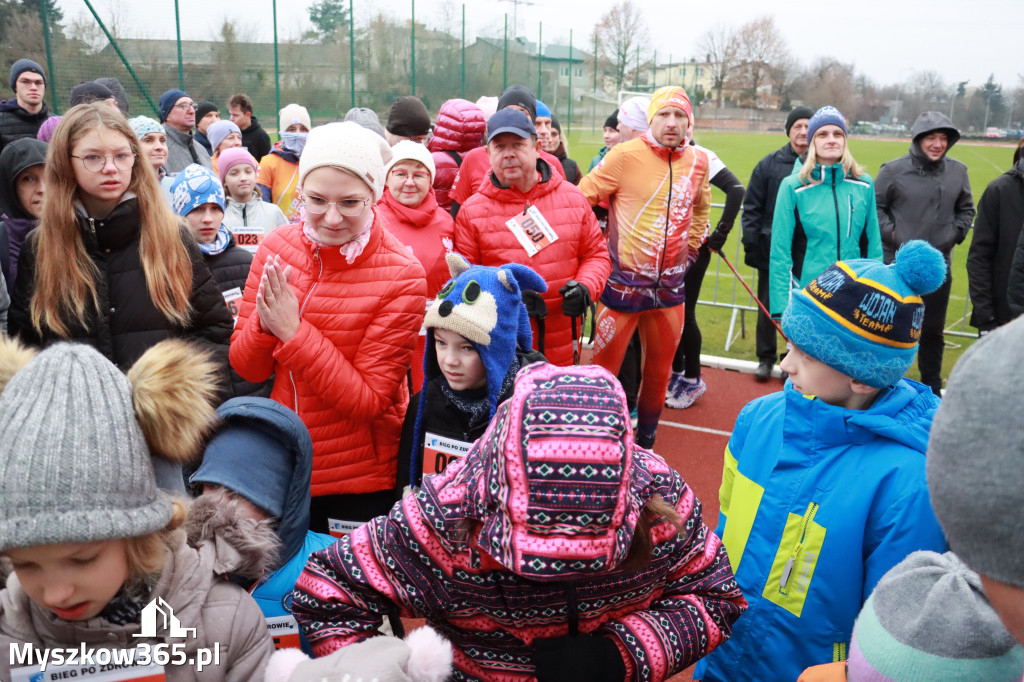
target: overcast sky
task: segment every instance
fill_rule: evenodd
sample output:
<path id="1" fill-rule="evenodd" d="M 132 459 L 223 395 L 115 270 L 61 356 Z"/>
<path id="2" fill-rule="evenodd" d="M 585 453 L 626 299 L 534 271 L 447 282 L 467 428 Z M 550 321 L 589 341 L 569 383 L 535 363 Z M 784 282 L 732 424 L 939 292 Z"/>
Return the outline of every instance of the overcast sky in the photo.
<path id="1" fill-rule="evenodd" d="M 719 23 L 736 26 L 771 11 L 793 54 L 805 66 L 820 56 L 834 56 L 880 84 L 908 81 L 915 71 L 935 70 L 950 84 L 969 79 L 969 88 L 982 84 L 992 72 L 1006 91 L 1023 84 L 1018 78 L 1024 71 L 1019 48 L 1024 31 L 1024 0 L 858 0 L 852 3 L 768 3 L 761 0 L 699 0 L 693 1 L 637 0 L 649 27 L 651 48 L 657 50 L 659 63 L 700 56 L 696 47 L 701 34 Z M 556 42 L 567 44 L 572 29 L 574 45 L 586 49 L 594 25 L 617 0 L 531 0 L 518 0 L 472 0 L 466 2 L 467 42 L 479 34 L 500 34 L 507 10 L 510 24 L 515 11 L 521 34 L 535 42 L 541 22 L 544 43 Z M 272 39 L 272 0 L 179 0 L 183 39 L 211 40 L 225 17 L 242 24 L 250 36 L 261 41 Z M 174 0 L 92 0 L 105 22 L 113 13 L 122 16 L 130 33 L 152 38 L 174 38 Z M 278 32 L 282 40 L 300 35 L 308 26 L 308 0 L 278 0 Z M 431 28 L 441 28 L 447 6 L 454 15 L 456 31 L 461 27 L 462 2 L 451 0 L 415 0 L 416 18 Z M 358 24 L 380 10 L 398 18 L 409 18 L 412 0 L 353 0 Z M 81 0 L 58 0 L 68 19 L 87 12 Z"/>

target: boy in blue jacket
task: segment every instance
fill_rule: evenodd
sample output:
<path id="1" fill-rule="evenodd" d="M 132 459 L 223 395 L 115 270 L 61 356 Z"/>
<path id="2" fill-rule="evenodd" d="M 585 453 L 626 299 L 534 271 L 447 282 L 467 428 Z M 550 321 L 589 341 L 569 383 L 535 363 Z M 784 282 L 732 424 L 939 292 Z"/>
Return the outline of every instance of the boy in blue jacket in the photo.
<path id="1" fill-rule="evenodd" d="M 335 537 L 309 531 L 310 486 L 313 446 L 306 426 L 293 411 L 270 399 L 254 397 L 239 397 L 227 401 L 216 410 L 220 422 L 206 446 L 202 463 L 189 480 L 193 486 L 201 488 L 202 494 L 192 503 L 187 520 L 188 539 L 193 545 L 209 538 L 234 547 L 258 546 L 269 550 L 264 564 L 248 564 L 245 571 L 230 574 L 231 580 L 248 590 L 262 611 L 276 648 L 299 648 L 312 654 L 291 613 L 292 592 L 310 554 L 334 543 Z"/>
<path id="2" fill-rule="evenodd" d="M 881 577 L 914 550 L 946 551 L 946 541 L 931 508 L 925 477 L 925 455 L 931 421 L 939 402 L 927 386 L 902 378 L 914 359 L 925 309 L 920 295 L 934 291 L 943 281 L 946 266 L 940 253 L 923 241 L 907 242 L 890 267 L 868 258 L 835 263 L 793 297 L 782 320 L 790 351 L 781 367 L 790 374 L 784 390 L 752 401 L 740 412 L 726 452 L 718 529 L 749 610 L 735 623 L 732 637 L 695 667 L 695 681 L 796 680 L 809 666 L 844 661 L 857 614 Z"/>

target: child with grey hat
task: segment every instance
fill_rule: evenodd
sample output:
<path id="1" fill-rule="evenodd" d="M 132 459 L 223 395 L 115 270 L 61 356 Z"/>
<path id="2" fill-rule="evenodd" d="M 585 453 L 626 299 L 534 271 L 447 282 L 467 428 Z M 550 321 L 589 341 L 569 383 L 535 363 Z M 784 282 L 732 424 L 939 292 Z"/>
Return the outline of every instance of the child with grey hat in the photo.
<path id="1" fill-rule="evenodd" d="M 57 343 L 37 355 L 0 335 L 0 553 L 14 568 L 0 597 L 0 643 L 35 647 L 36 654 L 66 649 L 124 651 L 147 645 L 151 658 L 160 644 L 174 660 L 208 660 L 212 665 L 200 674 L 194 665 L 155 664 L 168 682 L 257 679 L 273 650 L 259 608 L 244 590 L 224 580 L 222 574 L 256 558 L 211 541 L 190 549 L 183 532 L 184 506 L 158 488 L 153 463 L 171 460 L 176 468 L 196 455 L 212 419 L 217 366 L 194 347 L 179 341 L 165 341 L 150 348 L 125 375 L 91 346 Z M 12 659 L 0 655 L 0 679 L 11 680 Z"/>
<path id="2" fill-rule="evenodd" d="M 1024 411 L 1024 320 L 1018 320 L 986 335 L 960 358 L 949 379 L 943 401 L 935 416 L 927 453 L 927 481 L 936 515 L 954 552 L 973 570 L 979 574 L 985 593 L 1007 628 L 1019 642 L 1024 643 L 1024 432 L 1019 422 Z"/>

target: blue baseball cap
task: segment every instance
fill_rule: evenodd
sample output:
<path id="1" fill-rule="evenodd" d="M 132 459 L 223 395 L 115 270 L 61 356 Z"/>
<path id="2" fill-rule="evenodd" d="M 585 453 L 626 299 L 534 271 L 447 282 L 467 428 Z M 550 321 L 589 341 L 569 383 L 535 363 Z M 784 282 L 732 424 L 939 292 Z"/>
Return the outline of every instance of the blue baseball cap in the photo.
<path id="1" fill-rule="evenodd" d="M 488 121 L 487 128 L 487 142 L 491 141 L 496 135 L 503 133 L 512 133 L 523 138 L 528 138 L 537 134 L 534 124 L 526 114 L 516 109 L 507 108 L 498 110 Z"/>

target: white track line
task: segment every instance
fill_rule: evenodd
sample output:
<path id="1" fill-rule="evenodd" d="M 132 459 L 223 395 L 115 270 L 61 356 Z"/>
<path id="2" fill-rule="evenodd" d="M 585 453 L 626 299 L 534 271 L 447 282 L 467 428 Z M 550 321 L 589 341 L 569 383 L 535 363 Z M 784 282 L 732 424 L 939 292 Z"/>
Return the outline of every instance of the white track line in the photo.
<path id="1" fill-rule="evenodd" d="M 670 426 L 682 429 L 695 431 L 728 437 L 731 437 L 732 432 L 698 426 L 667 421 L 659 421 L 659 425 Z"/>

